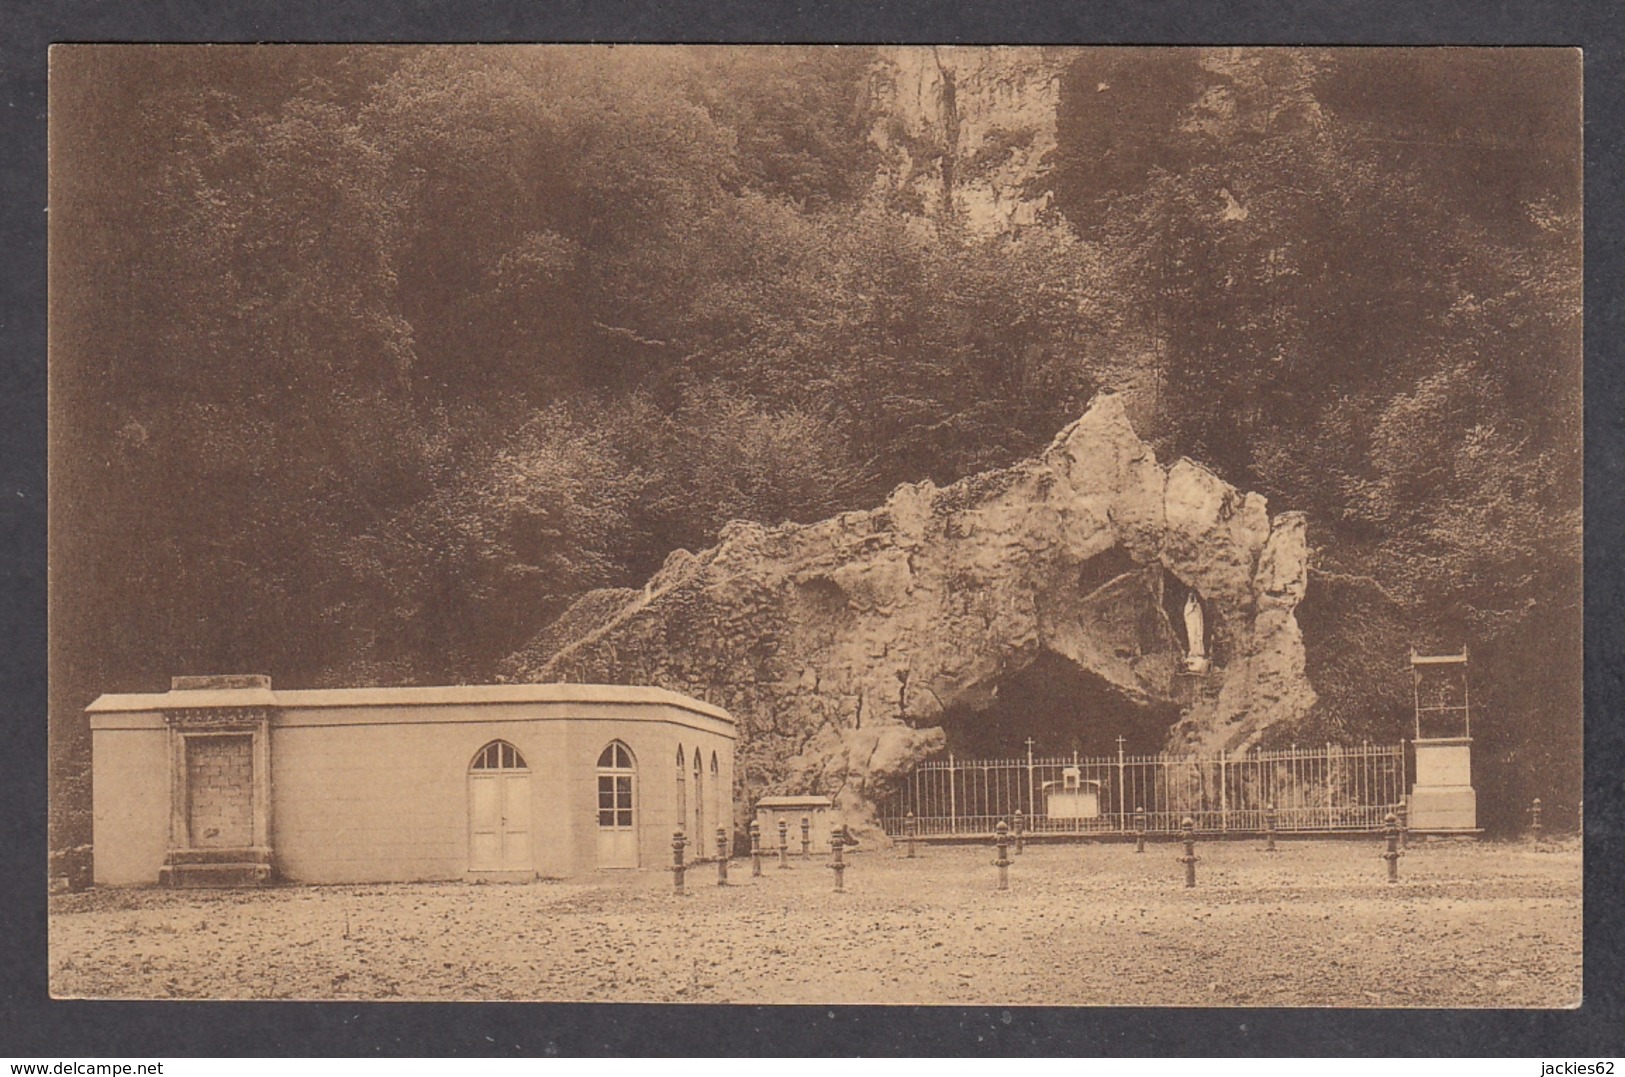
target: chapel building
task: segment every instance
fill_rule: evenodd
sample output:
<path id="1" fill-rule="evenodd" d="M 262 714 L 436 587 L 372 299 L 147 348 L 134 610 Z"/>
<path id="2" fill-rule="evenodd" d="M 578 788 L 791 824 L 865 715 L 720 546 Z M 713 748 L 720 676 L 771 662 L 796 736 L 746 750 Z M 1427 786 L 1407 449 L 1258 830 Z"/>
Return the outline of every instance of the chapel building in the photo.
<path id="1" fill-rule="evenodd" d="M 719 827 L 732 836 L 735 724 L 727 712 L 698 700 L 654 687 L 560 684 L 274 690 L 267 676 L 176 677 L 167 693 L 103 695 L 88 707 L 93 749 L 94 881 L 100 885 L 249 885 L 274 879 L 303 883 L 353 883 L 458 879 L 508 881 L 663 866 L 675 831 L 684 830 L 694 856 L 713 852 Z"/>

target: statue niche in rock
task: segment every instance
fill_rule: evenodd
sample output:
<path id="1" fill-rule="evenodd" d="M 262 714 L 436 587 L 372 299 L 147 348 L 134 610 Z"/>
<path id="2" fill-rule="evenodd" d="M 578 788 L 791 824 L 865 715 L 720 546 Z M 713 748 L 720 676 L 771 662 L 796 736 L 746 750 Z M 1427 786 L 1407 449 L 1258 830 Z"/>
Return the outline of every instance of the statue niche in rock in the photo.
<path id="1" fill-rule="evenodd" d="M 830 795 L 855 823 L 918 762 L 946 747 L 996 746 L 1001 756 L 1030 734 L 1043 752 L 1102 748 L 1125 731 L 1142 750 L 1244 749 L 1272 725 L 1298 718 L 1314 703 L 1295 615 L 1307 583 L 1306 519 L 1293 511 L 1270 517 L 1263 496 L 1239 491 L 1188 459 L 1164 468 L 1131 428 L 1118 396 L 1107 393 L 1033 458 L 939 488 L 928 482 L 899 486 L 881 506 L 803 525 L 728 524 L 716 546 L 697 554 L 677 550 L 644 588 L 589 593 L 506 664 L 509 679 L 658 685 L 729 709 L 739 723 L 736 804 L 779 793 Z M 1182 643 L 1165 600 L 1189 594 Z M 1203 677 L 1187 676 L 1199 658 Z"/>
<path id="2" fill-rule="evenodd" d="M 1186 633 L 1187 651 L 1185 662 L 1186 672 L 1199 675 L 1207 673 L 1211 667 L 1205 648 L 1204 625 L 1204 616 L 1200 600 L 1193 589 L 1187 596 L 1183 614 Z"/>

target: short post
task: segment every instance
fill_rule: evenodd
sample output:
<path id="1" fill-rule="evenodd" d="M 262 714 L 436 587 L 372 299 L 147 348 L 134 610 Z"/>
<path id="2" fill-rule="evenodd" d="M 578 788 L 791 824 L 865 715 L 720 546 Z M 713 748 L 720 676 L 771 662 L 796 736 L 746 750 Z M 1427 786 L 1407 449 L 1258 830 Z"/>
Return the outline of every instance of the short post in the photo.
<path id="1" fill-rule="evenodd" d="M 752 877 L 760 877 L 762 873 L 760 835 L 760 825 L 758 820 L 752 819 L 749 825 L 749 830 L 751 846 L 752 866 Z"/>
<path id="2" fill-rule="evenodd" d="M 1386 840 L 1386 850 L 1380 857 L 1387 861 L 1387 882 L 1392 883 L 1398 882 L 1398 861 L 1401 855 L 1398 848 L 1399 834 L 1399 829 L 1396 815 L 1390 811 L 1384 818 L 1384 832 Z"/>
<path id="3" fill-rule="evenodd" d="M 1538 844 L 1541 840 L 1542 832 L 1542 801 L 1538 797 L 1533 800 L 1532 806 L 1528 809 L 1531 820 L 1530 828 L 1534 842 Z"/>
<path id="4" fill-rule="evenodd" d="M 1275 805 L 1271 803 L 1266 806 L 1265 815 L 1266 853 L 1276 853 L 1277 814 Z"/>
<path id="5" fill-rule="evenodd" d="M 1002 891 L 1009 889 L 1008 868 L 1011 862 L 1009 858 L 1009 826 L 1001 819 L 996 825 L 996 848 L 997 856 L 993 864 L 999 868 L 998 889 Z"/>
<path id="6" fill-rule="evenodd" d="M 844 893 L 844 873 L 845 869 L 844 858 L 845 836 L 840 827 L 836 825 L 831 827 L 830 842 L 831 861 L 828 866 L 834 871 L 835 884 L 834 889 L 836 893 Z"/>
<path id="7" fill-rule="evenodd" d="M 918 822 L 911 810 L 905 817 L 905 839 L 907 850 L 907 858 L 916 858 L 916 845 Z"/>
<path id="8" fill-rule="evenodd" d="M 810 848 L 811 844 L 810 833 L 810 817 L 804 816 L 800 820 L 801 834 L 801 855 L 804 860 L 810 858 Z"/>
<path id="9" fill-rule="evenodd" d="M 1197 860 L 1194 849 L 1195 845 L 1194 820 L 1188 816 L 1182 820 L 1181 829 L 1182 840 L 1184 847 L 1184 855 L 1178 859 L 1185 867 L 1185 888 L 1192 888 L 1196 887 L 1196 871 L 1195 867 Z"/>
<path id="10" fill-rule="evenodd" d="M 729 855 L 727 833 L 725 827 L 718 827 L 716 833 L 717 863 L 718 875 L 717 884 L 720 888 L 728 886 L 728 863 Z"/>
<path id="11" fill-rule="evenodd" d="M 1014 850 L 1017 855 L 1022 854 L 1024 847 L 1024 817 L 1022 811 L 1018 808 L 1014 814 Z"/>
<path id="12" fill-rule="evenodd" d="M 1135 828 L 1136 844 L 1135 853 L 1144 854 L 1147 831 L 1147 816 L 1144 808 L 1140 805 L 1135 812 Z"/>
<path id="13" fill-rule="evenodd" d="M 778 867 L 782 870 L 788 869 L 788 823 L 782 816 L 778 821 L 779 844 L 778 848 L 779 860 Z"/>
<path id="14" fill-rule="evenodd" d="M 1399 830 L 1399 845 L 1401 850 L 1408 849 L 1408 803 L 1402 800 L 1396 808 Z"/>
<path id="15" fill-rule="evenodd" d="M 674 885 L 674 892 L 679 895 L 685 894 L 685 873 L 684 854 L 687 840 L 683 831 L 679 829 L 674 831 L 672 843 L 673 864 L 671 869 L 673 873 Z"/>

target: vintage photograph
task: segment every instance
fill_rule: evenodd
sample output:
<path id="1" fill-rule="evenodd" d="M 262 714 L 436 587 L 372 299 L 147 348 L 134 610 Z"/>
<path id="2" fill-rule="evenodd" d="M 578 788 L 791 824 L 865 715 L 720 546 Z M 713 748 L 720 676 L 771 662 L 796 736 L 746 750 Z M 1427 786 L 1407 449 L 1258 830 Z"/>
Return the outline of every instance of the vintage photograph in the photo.
<path id="1" fill-rule="evenodd" d="M 50 989 L 57 998 L 538 1001 L 874 1005 L 1574 1008 L 1582 994 L 1582 56 L 1572 48 L 56 45 L 50 55 Z"/>

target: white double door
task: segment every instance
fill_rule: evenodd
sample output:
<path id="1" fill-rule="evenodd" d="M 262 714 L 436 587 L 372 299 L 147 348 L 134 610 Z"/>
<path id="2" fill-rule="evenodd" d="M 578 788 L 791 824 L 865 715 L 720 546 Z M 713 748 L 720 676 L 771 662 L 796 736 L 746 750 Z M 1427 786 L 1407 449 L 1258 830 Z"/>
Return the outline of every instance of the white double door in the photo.
<path id="1" fill-rule="evenodd" d="M 534 867 L 531 837 L 531 788 L 529 772 L 496 771 L 491 773 L 472 773 L 469 778 L 470 828 L 470 871 L 528 871 Z"/>
<path id="2" fill-rule="evenodd" d="M 604 868 L 635 868 L 639 866 L 637 831 L 631 826 L 599 827 L 597 838 L 597 865 Z"/>

